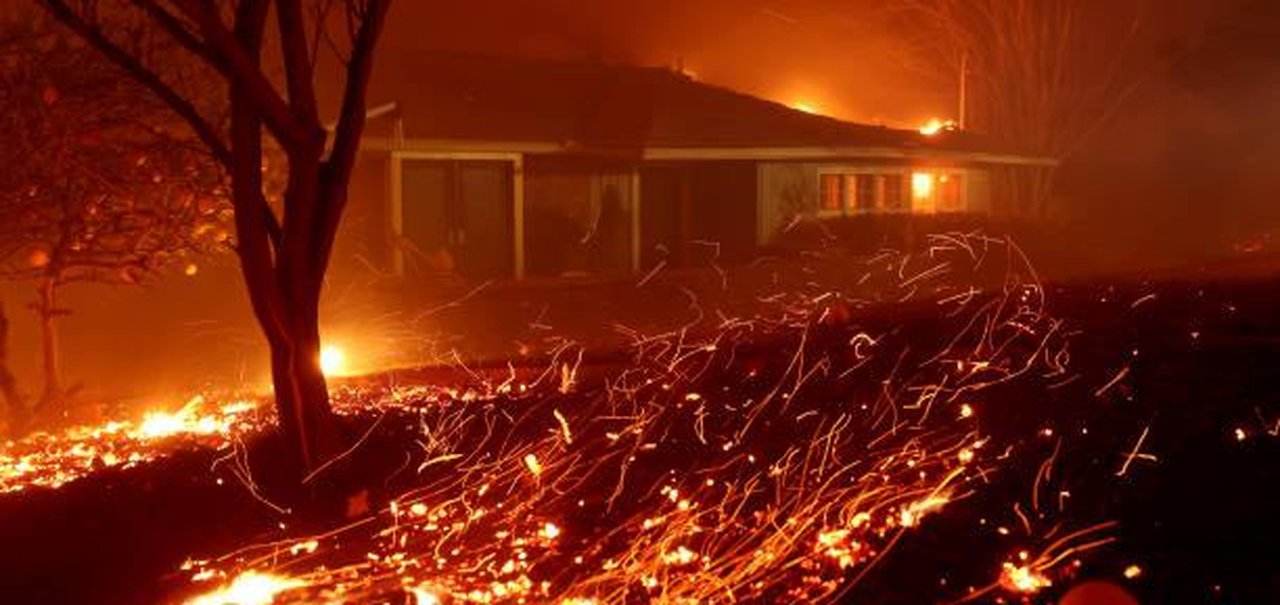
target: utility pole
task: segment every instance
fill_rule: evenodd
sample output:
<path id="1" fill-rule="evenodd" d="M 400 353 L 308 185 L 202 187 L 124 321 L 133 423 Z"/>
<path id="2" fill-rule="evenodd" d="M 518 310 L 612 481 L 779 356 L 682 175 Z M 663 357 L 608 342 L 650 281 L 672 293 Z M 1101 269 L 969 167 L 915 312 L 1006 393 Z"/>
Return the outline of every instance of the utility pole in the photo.
<path id="1" fill-rule="evenodd" d="M 967 129 L 967 124 L 968 70 L 969 56 L 967 51 L 963 51 L 961 58 L 959 73 L 958 116 L 958 128 L 963 131 Z"/>

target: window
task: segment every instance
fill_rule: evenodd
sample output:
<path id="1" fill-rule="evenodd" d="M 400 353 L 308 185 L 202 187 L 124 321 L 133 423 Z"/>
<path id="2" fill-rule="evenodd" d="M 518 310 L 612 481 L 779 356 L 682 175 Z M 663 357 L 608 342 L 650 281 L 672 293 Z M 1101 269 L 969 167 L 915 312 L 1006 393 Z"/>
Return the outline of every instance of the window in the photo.
<path id="1" fill-rule="evenodd" d="M 959 174 L 946 173 L 939 175 L 937 182 L 937 207 L 940 212 L 960 212 L 966 210 L 964 196 L 963 175 Z"/>
<path id="2" fill-rule="evenodd" d="M 938 212 L 966 212 L 969 207 L 966 191 L 966 174 L 962 170 L 925 168 L 912 170 L 885 166 L 881 167 L 855 168 L 819 173 L 819 213 L 823 215 L 861 215 L 909 212 L 919 214 L 932 214 Z"/>
<path id="3" fill-rule="evenodd" d="M 402 170 L 399 246 L 410 275 L 457 274 L 471 278 L 505 277 L 513 273 L 513 164 L 507 160 L 403 159 Z"/>
<path id="4" fill-rule="evenodd" d="M 959 172 L 937 171 L 920 171 L 912 173 L 912 208 L 915 213 L 951 212 L 962 212 L 967 210 L 964 174 Z"/>
<path id="5" fill-rule="evenodd" d="M 847 172 L 825 172 L 820 174 L 820 198 L 819 213 L 824 215 L 841 214 L 855 214 L 860 215 L 909 211 L 912 206 L 908 203 L 907 174 L 891 168 L 871 168 L 862 170 L 851 170 Z"/>
<path id="6" fill-rule="evenodd" d="M 632 269 L 633 177 L 632 173 L 601 168 L 561 168 L 526 174 L 524 212 L 527 273 L 534 276 L 601 275 L 622 274 Z"/>
<path id="7" fill-rule="evenodd" d="M 936 212 L 936 178 L 934 174 L 929 172 L 913 172 L 911 179 L 912 201 L 912 211 L 916 213 L 931 214 Z"/>
<path id="8" fill-rule="evenodd" d="M 870 174 L 856 174 L 851 177 L 845 176 L 846 180 L 852 181 L 854 188 L 855 211 L 859 214 L 874 213 L 877 209 L 877 176 Z"/>
<path id="9" fill-rule="evenodd" d="M 883 196 L 884 202 L 883 207 L 885 211 L 892 212 L 901 212 L 909 209 L 906 198 L 906 189 L 904 185 L 905 177 L 900 174 L 883 175 Z"/>
<path id="10" fill-rule="evenodd" d="M 819 210 L 823 213 L 838 213 L 842 212 L 844 208 L 842 190 L 842 175 L 836 174 L 822 174 L 820 182 L 820 205 Z"/>

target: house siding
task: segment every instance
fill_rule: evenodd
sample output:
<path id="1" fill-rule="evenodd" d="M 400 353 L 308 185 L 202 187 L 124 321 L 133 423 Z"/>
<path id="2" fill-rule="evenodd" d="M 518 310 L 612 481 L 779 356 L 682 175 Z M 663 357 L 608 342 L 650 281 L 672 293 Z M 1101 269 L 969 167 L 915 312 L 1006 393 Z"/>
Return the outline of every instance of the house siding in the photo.
<path id="1" fill-rule="evenodd" d="M 711 264 L 744 262 L 754 257 L 758 243 L 756 234 L 758 201 L 757 170 L 755 163 L 746 161 L 688 161 L 684 162 L 653 162 L 641 170 L 641 266 L 652 267 L 662 263 L 675 267 L 703 267 Z"/>
<path id="2" fill-rule="evenodd" d="M 789 163 L 760 163 L 757 169 L 759 193 L 758 203 L 757 245 L 768 245 L 798 216 L 807 216 L 816 213 L 818 206 L 818 188 L 820 163 Z"/>
<path id="3" fill-rule="evenodd" d="M 362 153 L 353 169 L 342 226 L 337 235 L 332 261 L 338 270 L 346 270 L 366 268 L 390 269 L 396 237 L 390 220 L 389 163 L 389 153 Z"/>

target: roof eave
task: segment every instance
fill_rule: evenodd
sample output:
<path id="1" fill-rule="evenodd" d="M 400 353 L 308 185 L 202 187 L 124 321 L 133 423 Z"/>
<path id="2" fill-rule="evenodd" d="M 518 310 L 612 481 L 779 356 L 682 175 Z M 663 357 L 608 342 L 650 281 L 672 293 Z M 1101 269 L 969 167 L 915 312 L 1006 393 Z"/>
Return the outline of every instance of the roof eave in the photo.
<path id="1" fill-rule="evenodd" d="M 660 161 L 685 160 L 734 160 L 774 161 L 872 159 L 931 160 L 1022 166 L 1056 167 L 1060 162 L 1051 158 L 991 152 L 883 146 L 713 146 L 691 147 L 655 146 L 632 151 L 627 154 L 640 160 Z M 391 137 L 365 137 L 362 147 L 365 151 L 451 153 L 491 153 L 545 155 L 594 152 L 592 148 L 542 140 L 525 140 L 411 139 L 397 140 Z M 618 154 L 619 150 L 600 149 L 602 153 Z"/>
<path id="2" fill-rule="evenodd" d="M 1060 163 L 1056 160 L 1049 158 L 989 152 L 919 148 L 904 148 L 884 146 L 839 146 L 835 147 L 652 147 L 645 150 L 642 158 L 649 160 L 814 160 L 863 159 L 941 160 L 995 164 L 1054 167 Z"/>

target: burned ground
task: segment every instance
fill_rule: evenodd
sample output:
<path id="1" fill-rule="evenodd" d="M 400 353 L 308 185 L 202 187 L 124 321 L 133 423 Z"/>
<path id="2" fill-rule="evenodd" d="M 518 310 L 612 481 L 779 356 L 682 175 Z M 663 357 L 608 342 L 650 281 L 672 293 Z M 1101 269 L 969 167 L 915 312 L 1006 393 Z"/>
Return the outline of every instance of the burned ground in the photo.
<path id="1" fill-rule="evenodd" d="M 997 581 L 1002 564 L 1026 549 L 1032 554 L 1068 531 L 1110 521 L 1113 543 L 1072 556 L 1044 571 L 1054 584 L 1031 595 L 1008 594 L 1004 599 L 1050 602 L 1082 578 L 1107 578 L 1127 586 L 1144 602 L 1268 602 L 1280 581 L 1274 573 L 1275 500 L 1267 486 L 1277 455 L 1275 366 L 1280 359 L 1280 326 L 1274 316 L 1280 290 L 1267 280 L 1216 282 L 1195 278 L 1047 286 L 1044 305 L 1060 323 L 1068 373 L 1044 372 L 991 386 L 970 401 L 976 417 L 954 439 L 976 432 L 1000 447 L 985 453 L 989 463 L 949 497 L 942 512 L 925 516 L 880 559 L 855 561 L 850 573 L 829 569 L 809 576 L 859 581 L 814 589 L 821 598 L 867 603 L 948 602 Z M 162 602 L 192 590 L 182 562 L 278 540 L 303 541 L 317 529 L 290 525 L 249 494 L 210 449 L 193 449 L 124 471 L 103 470 L 54 490 L 35 489 L 3 496 L 0 537 L 7 545 L 3 592 L 18 602 L 113 603 Z M 523 401 L 518 394 L 493 390 L 511 375 L 503 363 L 478 364 L 469 370 L 411 371 L 352 383 L 339 399 L 360 400 L 392 383 L 455 387 L 444 395 L 419 395 L 425 405 L 382 414 L 376 406 L 361 407 L 352 417 L 354 436 L 376 423 L 361 460 L 374 485 L 369 503 L 373 511 L 415 486 L 449 494 L 450 460 L 425 470 L 420 466 L 441 454 L 413 444 L 432 407 L 466 401 L 468 392 L 492 394 L 466 404 L 499 408 Z M 755 328 L 741 332 L 732 362 L 651 393 L 669 417 L 660 452 L 640 455 L 633 480 L 643 489 L 628 497 L 638 508 L 664 498 L 664 473 L 695 470 L 705 449 L 690 430 L 690 403 L 719 390 L 764 396 L 791 370 L 799 333 Z M 554 442 L 562 430 L 592 444 L 590 414 L 570 411 L 601 405 L 599 384 L 632 369 L 638 357 L 625 351 L 586 354 L 571 380 L 579 385 L 541 399 L 526 416 L 512 416 L 496 432 L 493 424 L 461 441 L 521 461 L 526 451 L 554 470 L 546 449 L 521 449 Z M 851 368 L 860 359 L 848 346 L 854 334 L 874 334 L 880 342 L 946 344 L 956 325 L 925 302 L 822 307 L 801 349 Z M 606 513 L 597 502 L 576 513 L 539 496 L 560 510 L 544 510 L 528 521 L 554 518 L 563 537 L 528 573 L 553 582 L 558 595 L 573 581 L 572 564 L 553 553 L 627 551 L 628 545 L 608 545 L 608 529 L 628 524 L 632 511 Z M 876 389 L 829 380 L 807 384 L 795 411 L 802 414 L 838 407 Z M 761 460 L 784 458 L 796 423 L 769 415 L 752 441 Z M 269 490 L 272 483 L 272 442 L 248 446 L 255 480 Z M 789 580 L 755 594 L 755 599 L 788 600 L 802 580 Z M 872 359 L 864 377 L 885 375 L 900 359 L 892 355 Z M 581 493 L 608 492 L 614 478 L 587 474 Z M 345 537 L 357 560 L 376 539 L 358 531 Z M 524 486 L 528 469 L 517 465 L 497 473 L 512 486 Z M 542 366 L 527 358 L 520 381 L 536 379 Z M 337 566 L 344 557 L 325 543 L 320 560 Z M 406 505 L 430 499 L 431 490 L 398 502 Z M 853 445 L 883 435 L 878 430 L 849 441 Z M 821 566 L 831 561 L 805 555 L 797 560 Z M 552 411 L 565 411 L 568 429 L 558 425 Z M 716 545 L 702 543 L 692 553 L 713 553 Z M 608 460 L 610 449 L 582 453 Z M 929 345 L 909 354 L 927 360 Z M 567 378 L 551 376 L 553 393 Z M 742 421 L 725 416 L 722 430 Z M 604 545 L 581 551 L 573 543 Z M 712 417 L 707 434 L 720 434 Z M 722 524 L 726 537 L 738 530 Z"/>

